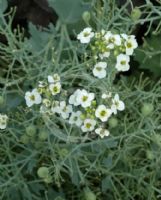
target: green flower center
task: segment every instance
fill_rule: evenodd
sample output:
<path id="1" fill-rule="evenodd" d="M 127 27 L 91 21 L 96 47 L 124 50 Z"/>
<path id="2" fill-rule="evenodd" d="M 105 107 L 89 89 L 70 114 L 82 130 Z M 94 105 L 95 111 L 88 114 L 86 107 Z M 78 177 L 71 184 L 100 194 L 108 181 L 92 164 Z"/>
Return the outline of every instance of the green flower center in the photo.
<path id="1" fill-rule="evenodd" d="M 86 31 L 83 35 L 85 36 L 83 37 L 88 37 L 90 34 L 87 32 Z"/>
<path id="2" fill-rule="evenodd" d="M 90 129 L 91 125 L 91 123 L 86 123 L 86 128 L 89 129 Z"/>
<path id="3" fill-rule="evenodd" d="M 124 61 L 123 59 L 120 63 L 122 64 L 120 65 L 125 65 L 126 63 L 125 59 Z"/>
<path id="4" fill-rule="evenodd" d="M 34 101 L 35 100 L 35 96 L 33 95 L 31 95 L 30 98 L 31 101 Z"/>
<path id="5" fill-rule="evenodd" d="M 133 47 L 132 46 L 132 45 L 129 41 L 127 44 L 128 49 L 129 48 Z"/>
<path id="6" fill-rule="evenodd" d="M 88 97 L 89 96 L 83 96 L 82 100 L 83 102 L 87 101 Z"/>
<path id="7" fill-rule="evenodd" d="M 115 101 L 116 108 L 117 107 L 119 106 L 119 102 L 117 101 Z"/>
<path id="8" fill-rule="evenodd" d="M 103 109 L 100 113 L 100 114 L 103 118 L 106 114 L 106 111 L 104 110 Z"/>
<path id="9" fill-rule="evenodd" d="M 96 66 L 97 71 L 101 71 L 102 69 L 102 68 L 98 66 L 97 68 Z"/>
<path id="10" fill-rule="evenodd" d="M 56 93 L 58 92 L 58 87 L 56 86 L 53 87 L 53 92 Z"/>

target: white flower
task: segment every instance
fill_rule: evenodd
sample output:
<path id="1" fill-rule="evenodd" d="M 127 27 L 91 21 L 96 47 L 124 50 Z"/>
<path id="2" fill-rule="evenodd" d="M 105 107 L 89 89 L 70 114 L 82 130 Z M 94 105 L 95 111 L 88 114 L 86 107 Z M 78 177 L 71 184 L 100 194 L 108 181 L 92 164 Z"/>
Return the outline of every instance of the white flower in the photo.
<path id="1" fill-rule="evenodd" d="M 58 113 L 59 115 L 60 112 L 59 101 L 54 101 L 52 102 L 51 111 L 53 113 Z"/>
<path id="2" fill-rule="evenodd" d="M 99 56 L 101 60 L 105 58 L 108 58 L 110 56 L 110 52 L 106 51 L 108 52 L 106 52 L 99 54 Z"/>
<path id="3" fill-rule="evenodd" d="M 37 90 L 38 89 L 34 89 L 30 92 L 26 92 L 25 94 L 25 98 L 27 106 L 30 107 L 35 104 L 40 104 L 42 100 L 41 96 Z"/>
<path id="4" fill-rule="evenodd" d="M 129 64 L 130 59 L 128 55 L 122 54 L 121 54 L 117 56 L 117 62 L 116 66 L 115 66 L 118 71 L 124 71 L 122 72 L 127 71 L 128 71 L 130 67 Z"/>
<path id="5" fill-rule="evenodd" d="M 77 95 L 76 100 L 81 106 L 85 108 L 91 106 L 91 102 L 94 100 L 95 94 L 93 93 L 89 93 L 84 89 L 82 90 L 80 90 Z"/>
<path id="6" fill-rule="evenodd" d="M 52 113 L 50 108 L 45 106 L 43 103 L 40 107 L 40 113 L 43 114 L 52 115 L 54 113 Z"/>
<path id="7" fill-rule="evenodd" d="M 134 50 L 134 49 L 138 47 L 137 40 L 136 42 L 135 36 L 129 36 L 125 43 L 126 51 L 126 55 L 132 55 Z"/>
<path id="8" fill-rule="evenodd" d="M 72 112 L 70 118 L 69 119 L 69 123 L 72 124 L 76 124 L 77 126 L 81 126 L 82 122 L 81 116 L 82 112 L 80 111 L 76 111 L 78 112 Z"/>
<path id="9" fill-rule="evenodd" d="M 106 42 L 107 42 L 107 48 L 112 49 L 113 49 L 115 45 L 118 46 L 122 45 L 121 44 L 121 39 L 120 35 L 116 34 L 112 34 L 109 30 L 105 35 L 104 37 Z"/>
<path id="10" fill-rule="evenodd" d="M 77 39 L 80 40 L 81 43 L 89 43 L 92 37 L 94 37 L 94 32 L 92 32 L 92 28 L 88 27 L 86 28 L 81 32 L 77 35 Z"/>
<path id="11" fill-rule="evenodd" d="M 8 116 L 5 114 L 0 114 L 0 129 L 5 129 L 7 125 Z"/>
<path id="12" fill-rule="evenodd" d="M 60 104 L 60 113 L 63 119 L 67 119 L 69 116 L 71 112 L 72 114 L 72 106 L 70 105 L 66 105 L 66 102 L 65 101 L 61 101 Z"/>
<path id="13" fill-rule="evenodd" d="M 106 108 L 106 106 L 104 105 L 99 105 L 96 110 L 95 112 L 95 116 L 101 120 L 103 122 L 107 121 L 109 117 L 110 117 L 112 113 L 111 109 Z"/>
<path id="14" fill-rule="evenodd" d="M 52 95 L 56 95 L 56 94 L 60 93 L 61 88 L 61 84 L 58 82 L 54 83 L 51 83 L 49 86 L 49 90 L 51 91 Z"/>
<path id="15" fill-rule="evenodd" d="M 124 33 L 120 35 L 122 36 L 122 38 L 126 40 L 128 39 L 128 35 Z"/>
<path id="16" fill-rule="evenodd" d="M 101 62 L 97 63 L 94 67 L 93 71 L 93 75 L 98 78 L 101 79 L 106 77 L 106 72 L 105 68 L 107 67 L 107 63 L 105 62 Z"/>
<path id="17" fill-rule="evenodd" d="M 49 75 L 48 78 L 48 82 L 51 83 L 59 82 L 60 80 L 60 76 L 57 74 L 52 75 L 54 76 Z"/>
<path id="18" fill-rule="evenodd" d="M 81 126 L 81 130 L 84 132 L 88 132 L 94 130 L 96 123 L 97 122 L 93 119 L 85 119 L 83 125 Z"/>
<path id="19" fill-rule="evenodd" d="M 77 89 L 69 98 L 69 104 L 73 104 L 75 106 L 81 105 L 80 104 L 79 100 L 78 102 L 77 99 L 78 94 L 82 91 L 79 89 Z"/>
<path id="20" fill-rule="evenodd" d="M 120 46 L 121 44 L 121 39 L 120 35 L 116 34 L 114 34 L 110 39 L 116 46 Z"/>
<path id="21" fill-rule="evenodd" d="M 105 41 L 108 42 L 109 42 L 109 41 L 113 34 L 112 35 L 111 31 L 107 31 L 107 32 L 104 36 Z"/>
<path id="22" fill-rule="evenodd" d="M 51 103 L 52 102 L 48 99 L 47 98 L 43 99 L 42 103 L 47 107 L 50 107 Z"/>
<path id="23" fill-rule="evenodd" d="M 41 105 L 40 108 L 40 113 L 43 114 L 50 112 L 49 111 L 49 107 L 48 109 L 45 105 Z"/>
<path id="24" fill-rule="evenodd" d="M 111 109 L 114 114 L 117 114 L 117 110 L 122 111 L 125 109 L 125 105 L 124 102 L 119 99 L 119 95 L 117 94 L 115 94 L 114 98 L 112 100 L 112 104 Z"/>
<path id="25" fill-rule="evenodd" d="M 110 132 L 106 129 L 101 128 L 97 128 L 96 130 L 95 128 L 95 133 L 97 134 L 102 138 L 106 137 L 104 136 L 109 136 Z"/>
<path id="26" fill-rule="evenodd" d="M 39 81 L 38 87 L 41 88 L 42 88 L 46 87 L 47 84 L 43 81 Z"/>
<path id="27" fill-rule="evenodd" d="M 104 99 L 111 98 L 112 94 L 111 92 L 107 93 L 103 93 L 101 97 L 103 98 L 101 99 Z"/>

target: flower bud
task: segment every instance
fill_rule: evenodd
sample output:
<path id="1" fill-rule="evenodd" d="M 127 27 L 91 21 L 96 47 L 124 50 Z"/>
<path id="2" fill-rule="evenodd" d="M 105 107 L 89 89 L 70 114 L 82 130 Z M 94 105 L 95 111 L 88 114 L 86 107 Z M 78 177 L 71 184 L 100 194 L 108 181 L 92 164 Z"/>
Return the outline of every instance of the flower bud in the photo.
<path id="1" fill-rule="evenodd" d="M 146 155 L 149 160 L 153 160 L 154 159 L 154 155 L 152 151 L 148 150 L 146 151 Z"/>
<path id="2" fill-rule="evenodd" d="M 116 50 L 114 50 L 114 56 L 118 56 L 119 54 L 120 53 Z"/>
<path id="3" fill-rule="evenodd" d="M 96 106 L 97 104 L 97 103 L 94 99 L 92 102 L 92 106 Z"/>
<path id="4" fill-rule="evenodd" d="M 38 138 L 39 136 L 39 140 L 43 141 L 47 139 L 48 138 L 48 134 L 45 130 L 41 130 L 39 133 Z"/>
<path id="5" fill-rule="evenodd" d="M 36 127 L 33 125 L 29 125 L 31 126 L 26 127 L 26 134 L 31 137 L 35 136 L 36 132 Z"/>
<path id="6" fill-rule="evenodd" d="M 154 106 L 152 104 L 148 103 L 144 103 L 141 109 L 141 112 L 143 115 L 145 117 L 149 115 L 153 112 L 154 108 Z"/>
<path id="7" fill-rule="evenodd" d="M 82 17 L 85 22 L 88 23 L 91 17 L 90 13 L 88 11 L 84 11 L 86 12 L 83 12 Z"/>
<path id="8" fill-rule="evenodd" d="M 131 15 L 131 19 L 134 21 L 138 21 L 136 20 L 140 19 L 141 15 L 142 14 L 140 9 L 137 7 L 136 7 L 132 10 Z"/>
<path id="9" fill-rule="evenodd" d="M 26 135 L 22 135 L 20 138 L 20 142 L 24 144 L 28 144 L 29 142 L 29 137 Z"/>
<path id="10" fill-rule="evenodd" d="M 113 128 L 117 127 L 118 123 L 118 122 L 117 118 L 113 117 L 112 116 L 109 120 L 109 125 L 112 129 Z"/>
<path id="11" fill-rule="evenodd" d="M 89 188 L 85 188 L 84 191 L 84 200 L 96 200 L 96 196 L 93 192 L 93 190 L 92 192 Z"/>
<path id="12" fill-rule="evenodd" d="M 41 178 L 47 178 L 49 175 L 49 169 L 46 167 L 40 167 L 37 171 L 37 175 Z"/>
<path id="13" fill-rule="evenodd" d="M 43 179 L 45 183 L 47 183 L 48 184 L 53 182 L 51 175 L 49 175 Z"/>
<path id="14" fill-rule="evenodd" d="M 86 117 L 84 114 L 81 114 L 80 117 L 83 121 Z"/>

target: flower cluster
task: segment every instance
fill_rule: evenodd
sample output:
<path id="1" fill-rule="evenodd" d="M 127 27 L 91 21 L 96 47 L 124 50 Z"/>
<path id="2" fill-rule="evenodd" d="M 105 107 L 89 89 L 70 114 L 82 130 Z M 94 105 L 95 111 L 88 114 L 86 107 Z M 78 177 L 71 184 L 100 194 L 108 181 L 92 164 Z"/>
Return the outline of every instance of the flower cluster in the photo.
<path id="1" fill-rule="evenodd" d="M 25 97 L 27 106 L 30 107 L 35 104 L 40 104 L 39 109 L 40 109 L 40 113 L 45 114 L 54 115 L 54 114 L 62 118 L 66 121 L 73 126 L 79 127 L 83 132 L 94 132 L 102 138 L 109 135 L 107 120 L 114 114 L 117 114 L 117 111 L 122 111 L 125 107 L 124 103 L 119 98 L 119 94 L 112 95 L 112 93 L 102 94 L 101 102 L 99 105 L 97 102 L 95 93 L 90 92 L 85 89 L 76 89 L 67 99 L 62 101 L 62 97 L 61 93 L 63 92 L 63 88 L 61 82 L 60 77 L 57 73 L 52 76 L 48 76 L 48 80 L 45 82 L 40 81 L 38 87 L 34 89 L 30 92 L 26 92 Z"/>
<path id="2" fill-rule="evenodd" d="M 108 119 L 113 115 L 111 114 L 117 114 L 117 111 L 122 111 L 125 109 L 125 105 L 123 101 L 121 101 L 118 94 L 115 94 L 113 98 L 111 93 L 106 94 L 102 94 L 102 99 L 101 104 L 98 104 L 96 100 L 95 99 L 95 94 L 89 92 L 84 89 L 80 90 L 81 89 L 77 89 L 69 98 L 69 104 L 71 104 L 74 108 L 75 109 L 79 109 L 73 114 L 75 115 L 72 114 L 69 121 L 70 121 L 72 117 L 72 124 L 74 124 L 73 119 L 76 121 L 75 125 L 81 128 L 82 132 L 88 132 L 95 131 L 96 134 L 100 135 L 100 137 L 108 136 L 109 135 L 109 131 L 107 129 L 108 125 L 107 123 Z"/>
<path id="3" fill-rule="evenodd" d="M 69 92 L 65 90 L 64 91 L 60 76 L 58 74 L 54 74 L 48 76 L 46 81 L 40 81 L 38 87 L 30 91 L 26 92 L 25 97 L 27 106 L 30 107 L 36 104 L 41 104 L 38 106 L 40 113 L 50 115 L 54 115 L 62 118 L 68 123 L 73 126 L 80 128 L 83 133 L 89 132 L 94 133 L 102 138 L 109 135 L 108 125 L 108 121 L 112 115 L 116 115 L 118 111 L 122 111 L 126 108 L 124 102 L 120 99 L 119 94 L 111 92 L 100 94 L 98 91 L 98 95 L 102 98 L 97 98 L 96 94 L 83 88 L 78 88 L 71 94 L 67 93 Z M 109 63 L 113 63 L 114 60 L 116 60 L 114 67 L 115 71 L 125 71 L 129 70 L 130 57 L 137 46 L 135 36 L 131 35 L 129 36 L 125 34 L 113 34 L 109 31 L 101 30 L 103 31 L 94 33 L 91 28 L 85 28 L 77 37 L 80 42 L 84 44 L 90 44 L 92 55 L 95 59 L 92 67 L 92 71 L 94 76 L 100 79 L 107 77 L 107 68 L 110 68 Z M 64 92 L 67 95 L 63 95 Z"/>
<path id="4" fill-rule="evenodd" d="M 114 34 L 110 31 L 107 31 L 103 30 L 100 32 L 93 33 L 91 28 L 85 28 L 82 32 L 78 34 L 77 39 L 82 43 L 89 44 L 89 42 L 94 55 L 92 55 L 96 58 L 96 62 L 94 66 L 92 71 L 94 76 L 100 79 L 105 78 L 107 74 L 106 70 L 107 66 L 112 67 L 108 65 L 108 59 L 111 57 L 116 59 L 115 67 L 116 71 L 120 72 L 124 72 L 129 70 L 130 68 L 129 61 L 130 63 L 130 57 L 133 53 L 135 48 L 137 48 L 138 45 L 134 35 L 120 34 Z"/>
<path id="5" fill-rule="evenodd" d="M 5 129 L 7 125 L 8 116 L 5 114 L 0 114 L 0 129 Z"/>

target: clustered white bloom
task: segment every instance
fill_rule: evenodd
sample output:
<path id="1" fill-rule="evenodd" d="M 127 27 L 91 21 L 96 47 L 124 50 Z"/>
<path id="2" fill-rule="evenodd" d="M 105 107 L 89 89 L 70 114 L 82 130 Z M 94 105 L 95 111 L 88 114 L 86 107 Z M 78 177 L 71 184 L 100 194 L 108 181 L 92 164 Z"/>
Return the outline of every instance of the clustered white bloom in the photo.
<path id="1" fill-rule="evenodd" d="M 90 93 L 88 92 L 84 89 L 81 90 L 79 89 L 75 91 L 74 94 L 71 95 L 69 99 L 69 103 L 72 104 L 76 106 L 80 105 L 85 108 L 90 106 L 93 99 L 94 99 L 95 95 L 94 93 Z"/>
<path id="2" fill-rule="evenodd" d="M 109 131 L 106 128 L 108 120 L 111 116 L 113 114 L 117 114 L 117 111 L 123 111 L 125 108 L 124 102 L 120 100 L 119 95 L 115 93 L 114 97 L 113 97 L 111 92 L 102 94 L 102 97 L 104 104 L 97 105 L 97 103 L 95 99 L 95 94 L 89 92 L 84 89 L 77 89 L 69 98 L 69 104 L 73 105 L 74 109 L 79 108 L 78 112 L 73 112 L 70 117 L 69 122 L 70 124 L 74 124 L 82 128 L 80 129 L 84 132 L 91 132 L 95 130 L 95 133 L 99 135 L 102 138 L 109 135 Z"/>
<path id="3" fill-rule="evenodd" d="M 81 43 L 89 43 L 92 37 L 94 37 L 94 32 L 92 32 L 92 28 L 88 27 L 86 28 L 81 32 L 78 34 L 77 39 L 80 40 Z"/>
<path id="4" fill-rule="evenodd" d="M 98 78 L 101 79 L 106 77 L 106 71 L 107 63 L 105 62 L 99 62 L 94 66 L 93 71 L 93 75 Z"/>
<path id="5" fill-rule="evenodd" d="M 41 96 L 37 89 L 33 89 L 30 93 L 29 90 L 27 93 L 26 91 L 25 97 L 27 106 L 30 107 L 35 104 L 40 104 L 42 100 Z"/>
<path id="6" fill-rule="evenodd" d="M 5 129 L 7 125 L 8 116 L 5 114 L 0 114 L 0 129 Z"/>
<path id="7" fill-rule="evenodd" d="M 36 104 L 40 104 L 40 113 L 50 115 L 55 115 L 60 117 L 73 126 L 79 127 L 83 132 L 92 132 L 98 135 L 102 138 L 110 134 L 107 128 L 108 126 L 108 121 L 112 114 L 117 114 L 118 111 L 123 111 L 125 108 L 124 102 L 120 100 L 118 93 L 114 95 L 110 92 L 104 93 L 101 95 L 102 99 L 100 104 L 97 103 L 95 93 L 90 92 L 85 89 L 76 89 L 66 100 L 62 100 L 61 95 L 63 88 L 60 82 L 60 76 L 57 74 L 47 76 L 47 81 L 40 81 L 38 87 L 34 89 L 30 92 L 26 92 L 25 97 L 27 106 L 30 107 Z M 105 62 L 101 62 L 94 67 L 105 69 L 107 65 Z M 4 125 L 5 127 L 5 122 Z"/>
<path id="8" fill-rule="evenodd" d="M 108 108 L 104 105 L 99 105 L 96 110 L 95 113 L 96 117 L 100 119 L 102 122 L 106 122 L 111 115 L 112 113 L 111 109 Z"/>
<path id="9" fill-rule="evenodd" d="M 96 33 L 92 32 L 92 29 L 88 27 L 83 30 L 79 35 L 78 33 L 77 39 L 82 43 L 90 43 L 90 47 L 92 48 L 94 55 L 97 59 L 101 58 L 101 63 L 98 59 L 95 64 L 92 71 L 94 76 L 100 79 L 105 78 L 107 74 L 106 70 L 107 66 L 108 58 L 111 56 L 116 57 L 116 61 L 115 68 L 118 72 L 124 72 L 129 70 L 130 68 L 129 61 L 130 63 L 130 56 L 131 56 L 138 45 L 136 39 L 134 35 L 120 34 L 114 34 L 110 31 L 101 30 L 100 32 L 96 32 Z M 108 64 L 108 68 L 111 67 Z"/>

